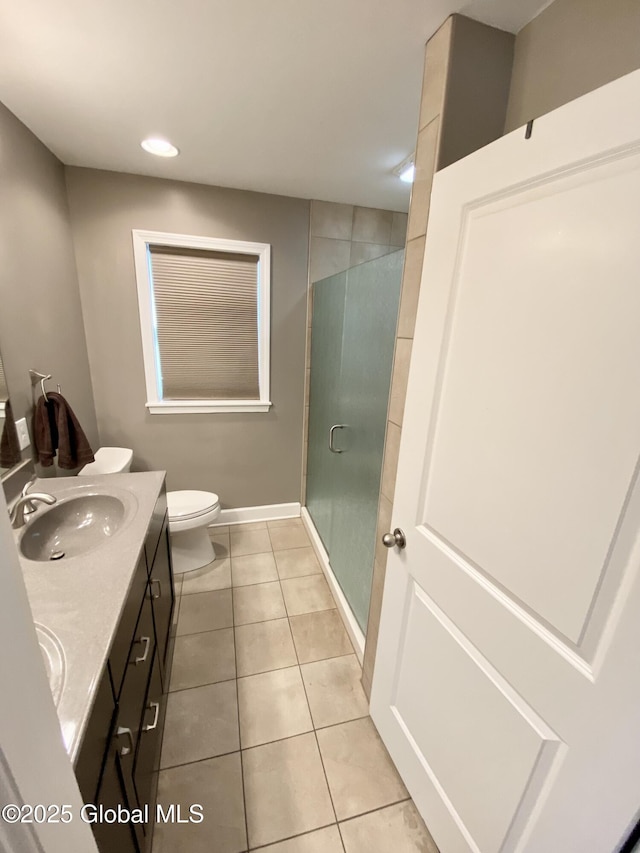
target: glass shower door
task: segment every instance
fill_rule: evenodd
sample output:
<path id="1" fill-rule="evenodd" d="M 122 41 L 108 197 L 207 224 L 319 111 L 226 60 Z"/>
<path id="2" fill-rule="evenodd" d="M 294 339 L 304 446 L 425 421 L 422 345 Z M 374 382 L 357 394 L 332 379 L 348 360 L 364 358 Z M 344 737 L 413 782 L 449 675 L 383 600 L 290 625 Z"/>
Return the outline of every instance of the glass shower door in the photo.
<path id="1" fill-rule="evenodd" d="M 328 553 L 332 569 L 360 626 L 366 629 L 374 558 L 377 510 L 394 342 L 404 253 L 399 251 L 360 265 L 314 284 L 308 460 L 307 465 L 307 507 Z M 329 430 L 336 423 L 345 427 L 335 431 L 334 444 L 339 453 L 331 453 L 329 446 Z"/>
<path id="2" fill-rule="evenodd" d="M 347 270 L 314 284 L 313 301 L 309 425 L 308 432 L 307 477 L 307 507 L 326 550 L 331 554 L 332 540 L 333 508 L 339 487 L 340 472 L 337 455 L 330 452 L 328 445 L 330 427 L 336 424 L 340 406 L 337 394 L 340 383 L 344 313 L 346 293 Z"/>
<path id="3" fill-rule="evenodd" d="M 396 252 L 351 268 L 348 273 L 342 340 L 341 374 L 339 390 L 341 422 L 347 426 L 336 435 L 345 451 L 338 457 L 339 483 L 334 497 L 332 533 L 331 566 L 361 628 L 366 630 L 372 579 L 378 502 L 402 270 L 404 252 Z"/>

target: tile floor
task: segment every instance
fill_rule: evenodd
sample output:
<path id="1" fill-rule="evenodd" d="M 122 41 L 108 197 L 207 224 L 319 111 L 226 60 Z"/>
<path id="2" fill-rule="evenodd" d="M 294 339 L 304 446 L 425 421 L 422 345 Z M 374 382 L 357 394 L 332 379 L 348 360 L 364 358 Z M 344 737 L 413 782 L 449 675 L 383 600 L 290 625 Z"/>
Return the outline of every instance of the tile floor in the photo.
<path id="1" fill-rule="evenodd" d="M 368 715 L 368 705 L 360 683 L 361 669 L 301 520 L 295 519 L 217 529 L 211 533 L 219 558 L 209 566 L 176 581 L 175 647 L 158 785 L 158 802 L 181 804 L 183 811 L 195 802 L 203 805 L 205 818 L 202 824 L 168 824 L 155 827 L 152 853 L 242 853 L 259 849 L 272 853 L 437 853 L 437 849 L 421 820 Z"/>

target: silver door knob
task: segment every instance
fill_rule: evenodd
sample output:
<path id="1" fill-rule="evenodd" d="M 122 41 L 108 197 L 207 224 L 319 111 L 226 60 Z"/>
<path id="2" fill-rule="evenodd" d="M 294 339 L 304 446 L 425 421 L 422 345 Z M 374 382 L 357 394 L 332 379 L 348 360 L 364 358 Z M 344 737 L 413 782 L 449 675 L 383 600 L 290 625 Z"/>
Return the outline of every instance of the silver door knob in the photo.
<path id="1" fill-rule="evenodd" d="M 382 542 L 385 547 L 390 548 L 397 547 L 400 549 L 406 548 L 406 540 L 404 532 L 399 528 L 395 528 L 393 532 L 384 534 L 382 538 Z"/>

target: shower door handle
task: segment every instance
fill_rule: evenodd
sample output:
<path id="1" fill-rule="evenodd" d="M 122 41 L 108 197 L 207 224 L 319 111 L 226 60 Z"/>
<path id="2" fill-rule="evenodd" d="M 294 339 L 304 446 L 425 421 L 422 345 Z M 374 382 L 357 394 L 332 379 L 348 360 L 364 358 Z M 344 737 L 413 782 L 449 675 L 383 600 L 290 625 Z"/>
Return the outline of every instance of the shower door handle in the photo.
<path id="1" fill-rule="evenodd" d="M 335 430 L 339 429 L 343 429 L 347 426 L 343 424 L 336 424 L 331 427 L 329 433 L 329 448 L 331 452 L 336 453 L 342 453 L 343 451 L 335 448 L 333 443 Z"/>

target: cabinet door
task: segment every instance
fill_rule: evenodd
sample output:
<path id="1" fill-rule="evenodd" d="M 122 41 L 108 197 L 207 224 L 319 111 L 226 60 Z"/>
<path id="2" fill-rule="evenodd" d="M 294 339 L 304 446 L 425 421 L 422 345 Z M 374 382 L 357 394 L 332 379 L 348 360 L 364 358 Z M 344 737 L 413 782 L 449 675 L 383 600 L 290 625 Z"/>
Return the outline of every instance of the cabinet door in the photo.
<path id="1" fill-rule="evenodd" d="M 145 560 L 143 555 L 137 564 L 132 582 L 131 588 L 123 609 L 119 625 L 109 655 L 109 666 L 111 670 L 116 701 L 119 697 L 124 677 L 128 669 L 128 665 L 132 636 L 141 611 L 141 606 L 147 586 L 147 573 Z"/>
<path id="2" fill-rule="evenodd" d="M 164 691 L 168 692 L 168 677 L 166 657 L 174 603 L 174 596 L 173 577 L 168 522 L 166 517 L 164 523 L 150 573 L 150 583 L 152 598 L 154 622 L 159 655 L 160 674 Z"/>
<path id="3" fill-rule="evenodd" d="M 102 768 L 105 757 L 114 720 L 115 705 L 109 669 L 105 666 L 102 678 L 98 687 L 93 707 L 76 764 L 75 773 L 82 796 L 85 803 L 94 803 L 100 780 Z"/>
<path id="4" fill-rule="evenodd" d="M 116 809 L 120 806 L 129 809 L 138 806 L 130 804 L 126 791 L 123 769 L 119 752 L 123 747 L 119 738 L 113 737 L 107 753 L 106 760 L 96 800 L 96 804 L 108 809 Z M 137 833 L 133 824 L 124 822 L 96 822 L 92 826 L 94 836 L 100 853 L 138 853 L 145 848 L 140 845 L 141 833 Z"/>
<path id="5" fill-rule="evenodd" d="M 143 603 L 130 650 L 120 697 L 117 725 L 123 736 L 130 737 L 130 751 L 125 754 L 130 757 L 132 762 L 138 743 L 146 693 L 149 682 L 155 649 L 155 640 L 152 609 L 149 586 L 147 590 Z"/>
<path id="6" fill-rule="evenodd" d="M 134 780 L 138 801 L 141 806 L 150 805 L 150 813 L 153 813 L 157 784 L 157 773 L 159 769 L 161 737 L 164 721 L 165 705 L 160 674 L 159 648 L 156 648 L 150 681 L 144 708 L 139 742 L 134 771 Z"/>

